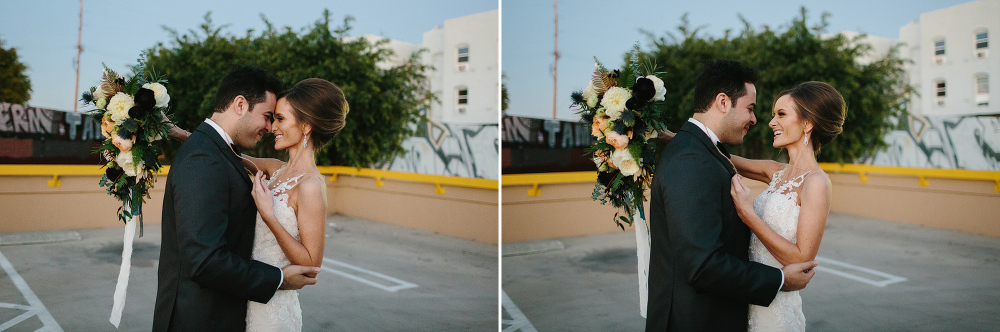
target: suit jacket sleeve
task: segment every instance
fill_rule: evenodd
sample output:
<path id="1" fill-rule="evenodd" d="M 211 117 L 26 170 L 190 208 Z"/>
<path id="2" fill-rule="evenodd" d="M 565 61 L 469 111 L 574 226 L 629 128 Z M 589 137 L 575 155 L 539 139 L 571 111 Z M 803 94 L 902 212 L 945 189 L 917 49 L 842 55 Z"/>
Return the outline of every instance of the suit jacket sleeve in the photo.
<path id="1" fill-rule="evenodd" d="M 724 251 L 722 241 L 724 206 L 720 191 L 729 196 L 728 184 L 721 182 L 723 178 L 711 171 L 719 167 L 718 161 L 709 156 L 692 153 L 678 155 L 676 162 L 670 163 L 668 171 L 682 176 L 674 176 L 665 184 L 663 196 L 667 202 L 672 202 L 666 212 L 670 230 L 669 237 L 673 249 L 680 251 L 676 254 L 678 271 L 696 291 L 753 304 L 768 306 L 777 293 L 782 279 L 781 270 L 758 263 L 742 260 Z"/>
<path id="2" fill-rule="evenodd" d="M 266 303 L 273 295 L 279 286 L 281 270 L 267 264 L 241 257 L 232 252 L 227 245 L 226 234 L 231 209 L 238 208 L 229 205 L 231 193 L 225 178 L 227 161 L 197 152 L 185 159 L 186 167 L 174 167 L 171 171 L 185 172 L 175 177 L 174 192 L 176 230 L 182 268 L 193 281 L 204 287 L 224 292 L 237 298 Z"/>

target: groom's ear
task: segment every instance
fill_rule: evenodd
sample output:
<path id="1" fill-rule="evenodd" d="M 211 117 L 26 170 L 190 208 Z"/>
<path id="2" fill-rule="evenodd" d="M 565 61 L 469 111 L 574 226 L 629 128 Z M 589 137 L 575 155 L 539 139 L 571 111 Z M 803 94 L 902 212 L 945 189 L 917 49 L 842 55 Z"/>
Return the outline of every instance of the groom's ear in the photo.
<path id="1" fill-rule="evenodd" d="M 727 113 L 731 107 L 732 101 L 727 94 L 721 92 L 716 95 L 715 99 L 713 102 L 721 111 L 722 109 L 723 114 Z"/>
<path id="2" fill-rule="evenodd" d="M 249 103 L 243 95 L 237 95 L 230 104 L 230 108 L 234 109 L 236 113 L 234 114 L 238 117 L 243 117 L 249 110 Z"/>

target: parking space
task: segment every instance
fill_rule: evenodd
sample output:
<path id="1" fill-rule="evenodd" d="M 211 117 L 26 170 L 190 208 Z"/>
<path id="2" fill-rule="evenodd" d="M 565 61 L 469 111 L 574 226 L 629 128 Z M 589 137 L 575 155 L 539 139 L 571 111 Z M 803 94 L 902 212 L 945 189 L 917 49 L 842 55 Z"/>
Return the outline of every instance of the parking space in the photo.
<path id="1" fill-rule="evenodd" d="M 497 246 L 366 220 L 338 215 L 328 218 L 325 258 L 319 282 L 300 291 L 304 331 L 479 331 L 496 329 L 499 298 L 497 292 Z M 111 331 L 115 328 L 108 322 L 117 275 L 121 261 L 123 228 L 75 229 L 80 239 L 53 243 L 10 245 L 0 245 L 0 315 L 0 331 L 34 331 L 40 329 L 75 331 Z M 160 235 L 159 226 L 146 226 L 144 237 L 135 240 L 131 274 L 120 331 L 151 330 L 156 288 L 156 274 Z M 51 232 L 53 238 L 66 238 L 66 232 Z"/>
<path id="2" fill-rule="evenodd" d="M 821 267 L 808 287 L 801 292 L 808 331 L 865 331 L 912 330 L 930 331 L 971 330 L 994 330 L 1000 323 L 1000 238 L 969 234 L 840 214 L 831 214 L 819 254 Z M 645 320 L 639 316 L 634 232 L 617 233 L 562 239 L 556 244 L 531 243 L 506 245 L 503 253 L 516 251 L 520 247 L 565 248 L 503 257 L 503 290 L 530 324 L 539 331 L 638 331 L 643 329 Z"/>

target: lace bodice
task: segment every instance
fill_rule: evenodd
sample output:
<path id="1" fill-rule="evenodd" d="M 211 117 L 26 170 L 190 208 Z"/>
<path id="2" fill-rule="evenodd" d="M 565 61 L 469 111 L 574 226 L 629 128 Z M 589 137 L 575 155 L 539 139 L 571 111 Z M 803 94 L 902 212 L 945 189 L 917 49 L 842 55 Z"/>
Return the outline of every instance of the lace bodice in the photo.
<path id="1" fill-rule="evenodd" d="M 785 179 L 790 166 L 774 173 L 768 188 L 753 200 L 754 212 L 777 233 L 795 244 L 800 208 L 798 204 L 798 189 L 810 171 L 790 179 Z M 802 302 L 799 293 L 795 292 L 780 292 L 767 308 L 750 304 L 749 331 L 805 331 L 805 319 L 801 309 Z M 752 261 L 759 262 L 777 268 L 784 267 L 771 254 L 756 235 L 752 235 L 749 254 Z"/>
<path id="2" fill-rule="evenodd" d="M 247 325 L 247 331 L 300 331 L 302 323 L 297 291 L 291 290 L 278 290 L 266 305 L 252 301 L 248 302 Z M 296 176 L 281 180 L 281 173 L 286 169 L 282 168 L 275 172 L 267 184 L 272 192 L 274 204 L 274 216 L 284 229 L 297 240 L 301 241 L 295 211 L 288 203 L 289 194 L 298 184 L 305 173 Z M 280 268 L 291 264 L 277 242 L 276 238 L 258 213 L 256 221 L 255 237 L 252 255 L 253 259 Z"/>

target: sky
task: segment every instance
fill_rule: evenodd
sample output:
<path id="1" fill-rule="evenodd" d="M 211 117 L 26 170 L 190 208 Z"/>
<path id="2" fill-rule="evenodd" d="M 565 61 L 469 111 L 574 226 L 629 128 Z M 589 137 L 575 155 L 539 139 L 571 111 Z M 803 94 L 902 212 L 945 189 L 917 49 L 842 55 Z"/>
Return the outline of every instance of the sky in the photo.
<path id="1" fill-rule="evenodd" d="M 700 36 L 722 37 L 727 29 L 732 29 L 734 34 L 742 30 L 741 14 L 755 27 L 767 25 L 774 29 L 786 26 L 799 15 L 800 6 L 808 9 L 807 22 L 810 26 L 819 22 L 821 13 L 830 12 L 827 31 L 833 33 L 850 30 L 898 40 L 900 27 L 919 18 L 920 14 L 969 2 L 965 0 L 838 0 L 814 1 L 777 0 L 759 1 L 651 0 L 647 1 L 629 0 L 610 1 L 588 0 L 565 0 L 558 3 L 559 17 L 558 49 L 561 56 L 558 65 L 557 118 L 574 121 L 579 119 L 569 107 L 571 92 L 585 89 L 593 71 L 595 55 L 607 68 L 621 68 L 623 54 L 638 42 L 643 49 L 649 49 L 650 41 L 639 29 L 650 31 L 659 38 L 669 31 L 676 35 L 683 14 L 688 13 L 691 27 L 703 26 Z M 502 4 L 502 67 L 510 100 L 506 114 L 541 118 L 552 118 L 553 14 L 553 1 L 525 0 L 504 0 Z M 768 93 L 765 87 L 760 87 L 763 93 Z"/>
<path id="2" fill-rule="evenodd" d="M 230 25 L 222 32 L 243 37 L 248 29 L 264 30 L 265 25 L 259 16 L 263 14 L 277 28 L 288 26 L 297 31 L 311 25 L 321 18 L 324 8 L 331 11 L 331 26 L 340 26 L 346 14 L 355 17 L 349 37 L 372 34 L 416 44 L 422 43 L 423 34 L 449 19 L 499 9 L 498 0 L 408 0 L 346 1 L 298 0 L 278 1 L 242 0 L 174 0 L 164 1 L 84 0 L 82 42 L 84 51 L 80 58 L 80 93 L 74 94 L 75 64 L 80 4 L 79 0 L 52 0 L 34 1 L 0 0 L 0 39 L 5 40 L 4 48 L 16 47 L 21 62 L 27 65 L 32 87 L 30 106 L 67 111 L 72 111 L 74 102 L 84 90 L 99 83 L 102 72 L 102 63 L 121 73 L 129 73 L 128 66 L 135 63 L 142 51 L 161 43 L 169 47 L 173 39 L 162 27 L 169 27 L 182 34 L 199 28 L 209 10 L 215 26 Z"/>

